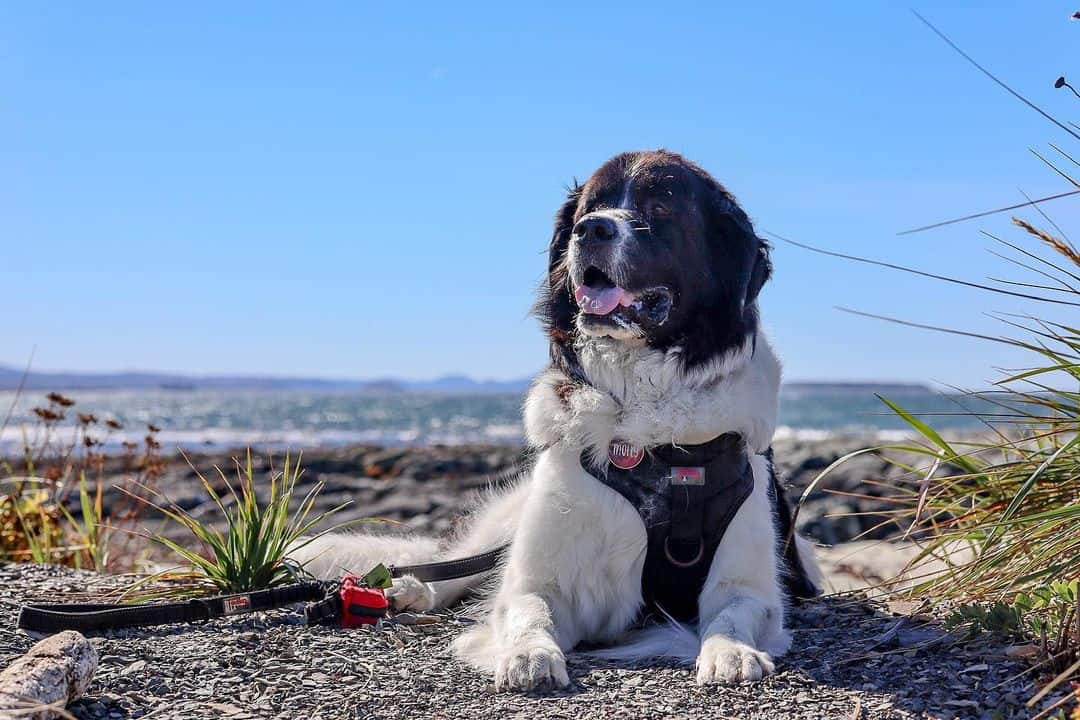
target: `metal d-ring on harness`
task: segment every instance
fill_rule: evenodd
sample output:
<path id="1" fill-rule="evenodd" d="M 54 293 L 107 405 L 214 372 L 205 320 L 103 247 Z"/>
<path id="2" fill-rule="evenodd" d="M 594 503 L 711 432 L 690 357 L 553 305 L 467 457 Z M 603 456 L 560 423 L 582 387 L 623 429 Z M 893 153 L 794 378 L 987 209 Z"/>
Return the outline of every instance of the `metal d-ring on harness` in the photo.
<path id="1" fill-rule="evenodd" d="M 704 541 L 699 541 L 697 553 L 691 560 L 683 562 L 674 557 L 670 548 L 670 535 L 664 539 L 664 551 L 666 559 L 673 565 L 680 568 L 687 568 L 694 567 L 703 558 L 705 545 Z"/>

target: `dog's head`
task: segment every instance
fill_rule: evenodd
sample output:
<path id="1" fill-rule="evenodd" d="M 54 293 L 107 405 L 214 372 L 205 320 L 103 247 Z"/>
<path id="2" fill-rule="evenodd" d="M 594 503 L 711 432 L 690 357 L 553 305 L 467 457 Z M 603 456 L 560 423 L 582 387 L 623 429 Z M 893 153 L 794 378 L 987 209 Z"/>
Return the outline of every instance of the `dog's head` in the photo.
<path id="1" fill-rule="evenodd" d="M 757 330 L 757 295 L 771 273 L 768 245 L 755 234 L 749 218 L 726 189 L 701 168 L 674 152 L 660 151 L 622 153 L 609 160 L 583 184 L 572 187 L 567 200 L 557 214 L 549 254 L 548 276 L 537 307 L 550 338 L 553 362 L 561 366 L 576 364 L 574 346 L 579 339 L 604 337 L 663 350 L 676 349 L 688 371 L 745 344 Z"/>

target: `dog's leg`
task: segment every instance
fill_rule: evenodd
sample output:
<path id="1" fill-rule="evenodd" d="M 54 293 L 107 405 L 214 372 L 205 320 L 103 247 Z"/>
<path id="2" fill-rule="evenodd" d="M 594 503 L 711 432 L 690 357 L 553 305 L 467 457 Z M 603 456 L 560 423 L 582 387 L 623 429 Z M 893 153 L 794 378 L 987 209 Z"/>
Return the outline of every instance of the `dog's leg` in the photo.
<path id="1" fill-rule="evenodd" d="M 701 636 L 702 643 L 696 665 L 698 684 L 722 683 L 727 684 L 758 680 L 774 671 L 772 656 L 761 648 L 760 636 L 762 627 L 773 622 L 773 615 L 780 611 L 764 601 L 751 588 L 734 586 L 727 589 L 718 602 L 718 608 L 710 621 L 702 626 Z"/>
<path id="2" fill-rule="evenodd" d="M 569 683 L 564 652 L 579 640 L 565 598 L 569 589 L 561 584 L 557 568 L 563 561 L 561 547 L 551 543 L 551 533 L 559 531 L 558 512 L 549 499 L 534 498 L 515 536 L 502 581 L 485 628 L 479 629 L 477 637 L 487 641 L 476 644 L 467 636 L 458 643 L 457 648 L 476 662 L 479 652 L 487 655 L 483 662 L 493 672 L 496 690 L 527 690 L 551 687 L 564 687 Z"/>
<path id="3" fill-rule="evenodd" d="M 559 601 L 547 593 L 517 591 L 504 594 L 496 606 L 493 627 L 501 647 L 494 657 L 494 683 L 497 690 L 527 690 L 568 686 L 569 680 L 564 653 L 579 639 L 565 621 L 558 628 L 553 608 Z"/>
<path id="4" fill-rule="evenodd" d="M 564 653 L 581 640 L 609 638 L 629 625 L 640 603 L 640 566 L 644 557 L 645 532 L 628 502 L 584 473 L 575 452 L 547 450 L 536 464 L 530 493 L 524 506 L 499 588 L 486 621 L 463 634 L 455 643 L 456 654 L 471 664 L 492 673 L 498 690 L 523 690 L 566 686 L 569 682 Z"/>
<path id="5" fill-rule="evenodd" d="M 790 642 L 783 629 L 783 598 L 779 575 L 776 537 L 768 495 L 769 467 L 764 457 L 756 456 L 750 461 L 755 477 L 755 488 L 730 525 L 714 557 L 709 576 L 699 600 L 701 647 L 697 661 L 697 681 L 701 684 L 723 683 L 727 684 L 757 680 L 774 671 L 772 654 L 783 654 Z"/>

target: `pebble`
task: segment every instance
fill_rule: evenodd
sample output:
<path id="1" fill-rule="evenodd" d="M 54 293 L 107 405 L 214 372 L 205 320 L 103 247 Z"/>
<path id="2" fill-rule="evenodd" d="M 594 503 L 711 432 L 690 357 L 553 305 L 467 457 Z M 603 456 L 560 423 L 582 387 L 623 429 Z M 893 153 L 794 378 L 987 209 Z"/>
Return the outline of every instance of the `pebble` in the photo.
<path id="1" fill-rule="evenodd" d="M 121 676 L 125 677 L 144 672 L 147 666 L 147 661 L 140 660 L 129 664 L 121 670 Z"/>

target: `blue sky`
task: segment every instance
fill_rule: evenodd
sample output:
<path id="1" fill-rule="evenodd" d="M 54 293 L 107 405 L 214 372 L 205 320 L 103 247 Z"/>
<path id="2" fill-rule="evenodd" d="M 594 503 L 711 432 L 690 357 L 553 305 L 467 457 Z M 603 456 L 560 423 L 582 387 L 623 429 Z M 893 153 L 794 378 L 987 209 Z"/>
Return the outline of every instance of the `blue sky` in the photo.
<path id="1" fill-rule="evenodd" d="M 761 229 L 818 245 L 974 278 L 1021 273 L 991 255 L 984 229 L 1027 244 L 1006 215 L 904 238 L 895 231 L 963 214 L 1069 189 L 1028 151 L 1070 138 L 987 81 L 919 23 L 903 3 L 619 3 L 545 3 L 543 8 L 447 3 L 236 4 L 6 3 L 0 9 L 0 273 L 4 291 L 0 363 L 21 365 L 34 346 L 39 369 L 139 369 L 348 377 L 428 377 L 456 371 L 505 379 L 535 372 L 547 358 L 544 340 L 527 314 L 563 186 L 620 150 L 663 146 L 683 152 L 709 169 L 735 192 Z M 906 379 L 979 385 L 1022 359 L 989 345 L 911 330 L 837 312 L 836 305 L 974 330 L 1000 332 L 986 311 L 1024 311 L 1022 303 L 779 246 L 775 250 L 776 277 L 763 293 L 764 317 L 792 379 Z M 933 3 L 915 6 L 981 61 L 1053 113 L 1075 120 L 1080 104 L 1051 83 L 1060 73 L 1079 72 L 1080 24 L 1066 21 L 1074 6 L 1060 2 Z M 1074 197 L 1045 207 L 1066 230 L 1079 216 Z"/>

